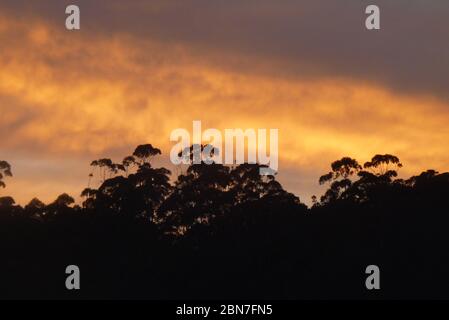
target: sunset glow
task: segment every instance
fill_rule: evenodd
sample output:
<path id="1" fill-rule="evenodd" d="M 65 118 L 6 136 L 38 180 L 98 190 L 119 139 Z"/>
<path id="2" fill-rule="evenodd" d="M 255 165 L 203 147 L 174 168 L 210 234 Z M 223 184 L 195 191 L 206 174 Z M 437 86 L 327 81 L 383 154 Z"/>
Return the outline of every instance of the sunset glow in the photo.
<path id="1" fill-rule="evenodd" d="M 363 162 L 378 152 L 396 154 L 405 166 L 399 173 L 409 176 L 430 168 L 440 171 L 449 170 L 449 155 L 446 148 L 449 137 L 449 101 L 436 82 L 433 90 L 423 70 L 421 89 L 414 89 L 418 82 L 400 82 L 400 78 L 362 75 L 347 58 L 331 62 L 324 57 L 311 57 L 305 49 L 296 57 L 286 57 L 284 52 L 271 51 L 266 54 L 258 54 L 239 42 L 226 44 L 227 36 L 215 30 L 193 39 L 179 32 L 167 30 L 165 34 L 152 23 L 164 24 L 164 20 L 148 23 L 148 32 L 137 32 L 123 22 L 123 29 L 105 26 L 94 30 L 88 13 L 81 32 L 68 32 L 53 11 L 47 15 L 2 3 L 0 7 L 0 120 L 1 124 L 0 157 L 12 164 L 14 176 L 0 192 L 14 197 L 18 203 L 24 204 L 35 196 L 46 202 L 54 200 L 62 189 L 76 198 L 87 184 L 90 160 L 107 156 L 119 161 L 141 143 L 152 143 L 163 151 L 162 163 L 169 168 L 170 132 L 176 128 L 191 128 L 192 120 L 201 120 L 204 126 L 223 130 L 227 128 L 279 128 L 279 178 L 285 187 L 308 203 L 311 195 L 320 193 L 317 177 L 328 171 L 329 163 L 343 156 L 351 156 Z M 157 1 L 151 6 L 137 2 L 125 10 L 140 10 L 153 14 L 175 10 Z M 277 12 L 261 7 L 254 18 L 255 24 L 276 19 Z M 431 60 L 446 54 L 441 66 L 447 70 L 447 45 L 424 58 Z M 122 8 L 117 4 L 107 9 L 120 15 Z M 414 65 L 416 72 L 427 68 L 423 59 L 423 65 Z M 206 41 L 211 34 L 217 37 L 209 46 Z M 342 62 L 347 63 L 348 72 L 340 70 Z M 395 41 L 390 34 L 383 40 Z M 223 40 L 223 48 L 215 42 Z M 419 78 L 410 70 L 410 77 Z M 353 50 L 361 50 L 354 43 Z M 324 35 L 330 31 L 324 26 Z"/>

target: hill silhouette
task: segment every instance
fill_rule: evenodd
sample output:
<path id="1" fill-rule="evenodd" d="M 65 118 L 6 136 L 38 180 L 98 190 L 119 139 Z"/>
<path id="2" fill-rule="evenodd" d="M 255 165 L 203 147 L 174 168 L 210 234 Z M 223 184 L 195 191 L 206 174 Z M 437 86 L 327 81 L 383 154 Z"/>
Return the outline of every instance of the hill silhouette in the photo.
<path id="1" fill-rule="evenodd" d="M 48 205 L 35 198 L 24 207 L 16 205 L 12 197 L 0 197 L 1 298 L 88 298 L 209 299 L 220 298 L 241 299 L 374 299 L 421 298 L 436 299 L 449 298 L 449 254 L 447 247 L 449 240 L 449 174 L 429 170 L 408 179 L 397 179 L 397 171 L 403 166 L 395 155 L 376 155 L 362 166 L 357 160 L 345 157 L 332 163 L 330 171 L 318 179 L 317 183 L 328 184 L 329 188 L 319 200 L 316 196 L 310 209 L 296 196 L 286 191 L 274 176 L 260 176 L 258 163 L 227 166 L 219 164 L 192 164 L 171 184 L 169 169 L 153 167 L 152 160 L 162 152 L 149 144 L 138 146 L 133 154 L 116 164 L 109 159 L 94 160 L 91 165 L 102 182 L 97 189 L 90 186 L 82 191 L 83 203 L 76 206 L 72 197 L 64 193 Z M 81 291 L 67 291 L 64 285 L 66 265 L 78 265 L 81 270 Z M 368 291 L 365 287 L 365 267 L 374 264 L 381 269 L 381 290 Z M 5 187 L 4 178 L 12 176 L 11 166 L 6 161 L 0 161 L 0 186 Z"/>

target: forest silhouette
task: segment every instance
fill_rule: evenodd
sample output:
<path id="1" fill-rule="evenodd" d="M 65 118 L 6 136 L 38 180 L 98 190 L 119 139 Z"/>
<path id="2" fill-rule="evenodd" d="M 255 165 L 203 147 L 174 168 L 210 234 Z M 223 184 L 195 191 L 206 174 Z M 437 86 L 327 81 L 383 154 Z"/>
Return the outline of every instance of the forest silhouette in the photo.
<path id="1" fill-rule="evenodd" d="M 408 179 L 397 179 L 398 171 L 403 165 L 395 155 L 377 155 L 362 165 L 355 159 L 345 157 L 332 163 L 330 170 L 316 181 L 329 187 L 321 198 L 313 197 L 313 205 L 309 208 L 295 195 L 286 191 L 274 176 L 260 176 L 258 164 L 225 165 L 200 163 L 186 166 L 173 182 L 171 172 L 165 168 L 155 168 L 152 163 L 162 152 L 150 144 L 138 146 L 133 154 L 116 164 L 110 159 L 99 159 L 92 162 L 93 173 L 89 177 L 89 185 L 81 194 L 83 202 L 78 206 L 72 197 L 64 193 L 48 205 L 35 198 L 24 206 L 16 205 L 12 197 L 0 197 L 0 298 L 34 298 L 93 299 L 97 298 L 180 299 L 390 299 L 422 298 L 433 299 L 449 298 L 449 232 L 449 174 L 429 170 Z M 70 291 L 65 288 L 65 267 L 72 264 L 79 266 L 81 273 L 81 290 Z M 381 268 L 381 290 L 367 290 L 365 286 L 365 267 L 375 264 Z M 0 187 L 4 187 L 14 170 L 8 162 L 0 160 Z M 101 186 L 93 188 L 90 180 L 95 176 L 101 180 Z"/>

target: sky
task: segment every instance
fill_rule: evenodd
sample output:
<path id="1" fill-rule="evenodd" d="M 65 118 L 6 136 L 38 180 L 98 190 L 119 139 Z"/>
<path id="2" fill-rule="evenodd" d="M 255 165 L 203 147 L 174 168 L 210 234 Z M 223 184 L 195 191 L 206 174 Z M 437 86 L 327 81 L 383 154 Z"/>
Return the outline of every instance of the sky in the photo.
<path id="1" fill-rule="evenodd" d="M 275 1 L 261 0 L 173 0 L 132 1 L 106 0 L 75 1 L 45 0 L 36 1 L 0 0 L 0 160 L 6 160 L 12 165 L 14 177 L 6 180 L 7 189 L 0 189 L 0 196 L 12 195 L 21 205 L 36 197 L 48 203 L 65 191 L 76 198 L 87 185 L 91 160 L 107 157 L 119 162 L 139 144 L 150 143 L 160 148 L 163 154 L 157 164 L 176 171 L 167 158 L 173 144 L 169 139 L 171 131 L 177 128 L 192 130 L 192 121 L 201 119 L 203 128 L 279 129 L 279 182 L 305 202 L 310 204 L 310 197 L 323 191 L 318 184 L 319 176 L 328 172 L 330 163 L 344 156 L 354 157 L 363 163 L 376 154 L 392 153 L 399 157 L 404 165 L 400 172 L 401 176 L 408 177 L 430 168 L 443 172 L 449 170 L 449 89 L 449 2 L 445 0 L 376 0 L 372 1 L 354 0 Z M 81 30 L 68 32 L 65 27 L 65 6 L 76 3 L 81 9 Z M 374 3 L 380 7 L 381 30 L 370 31 L 365 28 L 365 6 Z"/>

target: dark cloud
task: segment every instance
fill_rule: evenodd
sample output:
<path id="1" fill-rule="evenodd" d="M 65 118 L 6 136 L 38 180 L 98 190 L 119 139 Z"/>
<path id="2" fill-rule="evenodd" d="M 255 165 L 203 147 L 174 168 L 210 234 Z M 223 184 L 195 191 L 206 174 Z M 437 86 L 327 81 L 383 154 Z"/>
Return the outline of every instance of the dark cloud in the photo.
<path id="1" fill-rule="evenodd" d="M 88 34 L 104 33 L 108 34 L 127 33 L 141 38 L 143 43 L 147 39 L 156 39 L 163 42 L 187 45 L 203 59 L 226 68 L 237 68 L 241 71 L 277 73 L 282 76 L 320 77 L 324 76 L 354 78 L 358 80 L 375 81 L 396 90 L 418 93 L 427 93 L 448 99 L 447 86 L 449 78 L 449 3 L 445 0 L 422 1 L 418 0 L 380 0 L 374 1 L 381 9 L 381 31 L 367 31 L 364 27 L 365 7 L 374 2 L 354 0 L 348 1 L 326 0 L 303 1 L 235 0 L 169 0 L 133 1 L 105 0 L 56 1 L 44 0 L 37 2 L 18 0 L 2 1 L 0 7 L 18 17 L 39 16 L 63 27 L 65 5 L 76 2 L 81 7 L 82 19 L 82 32 Z"/>

